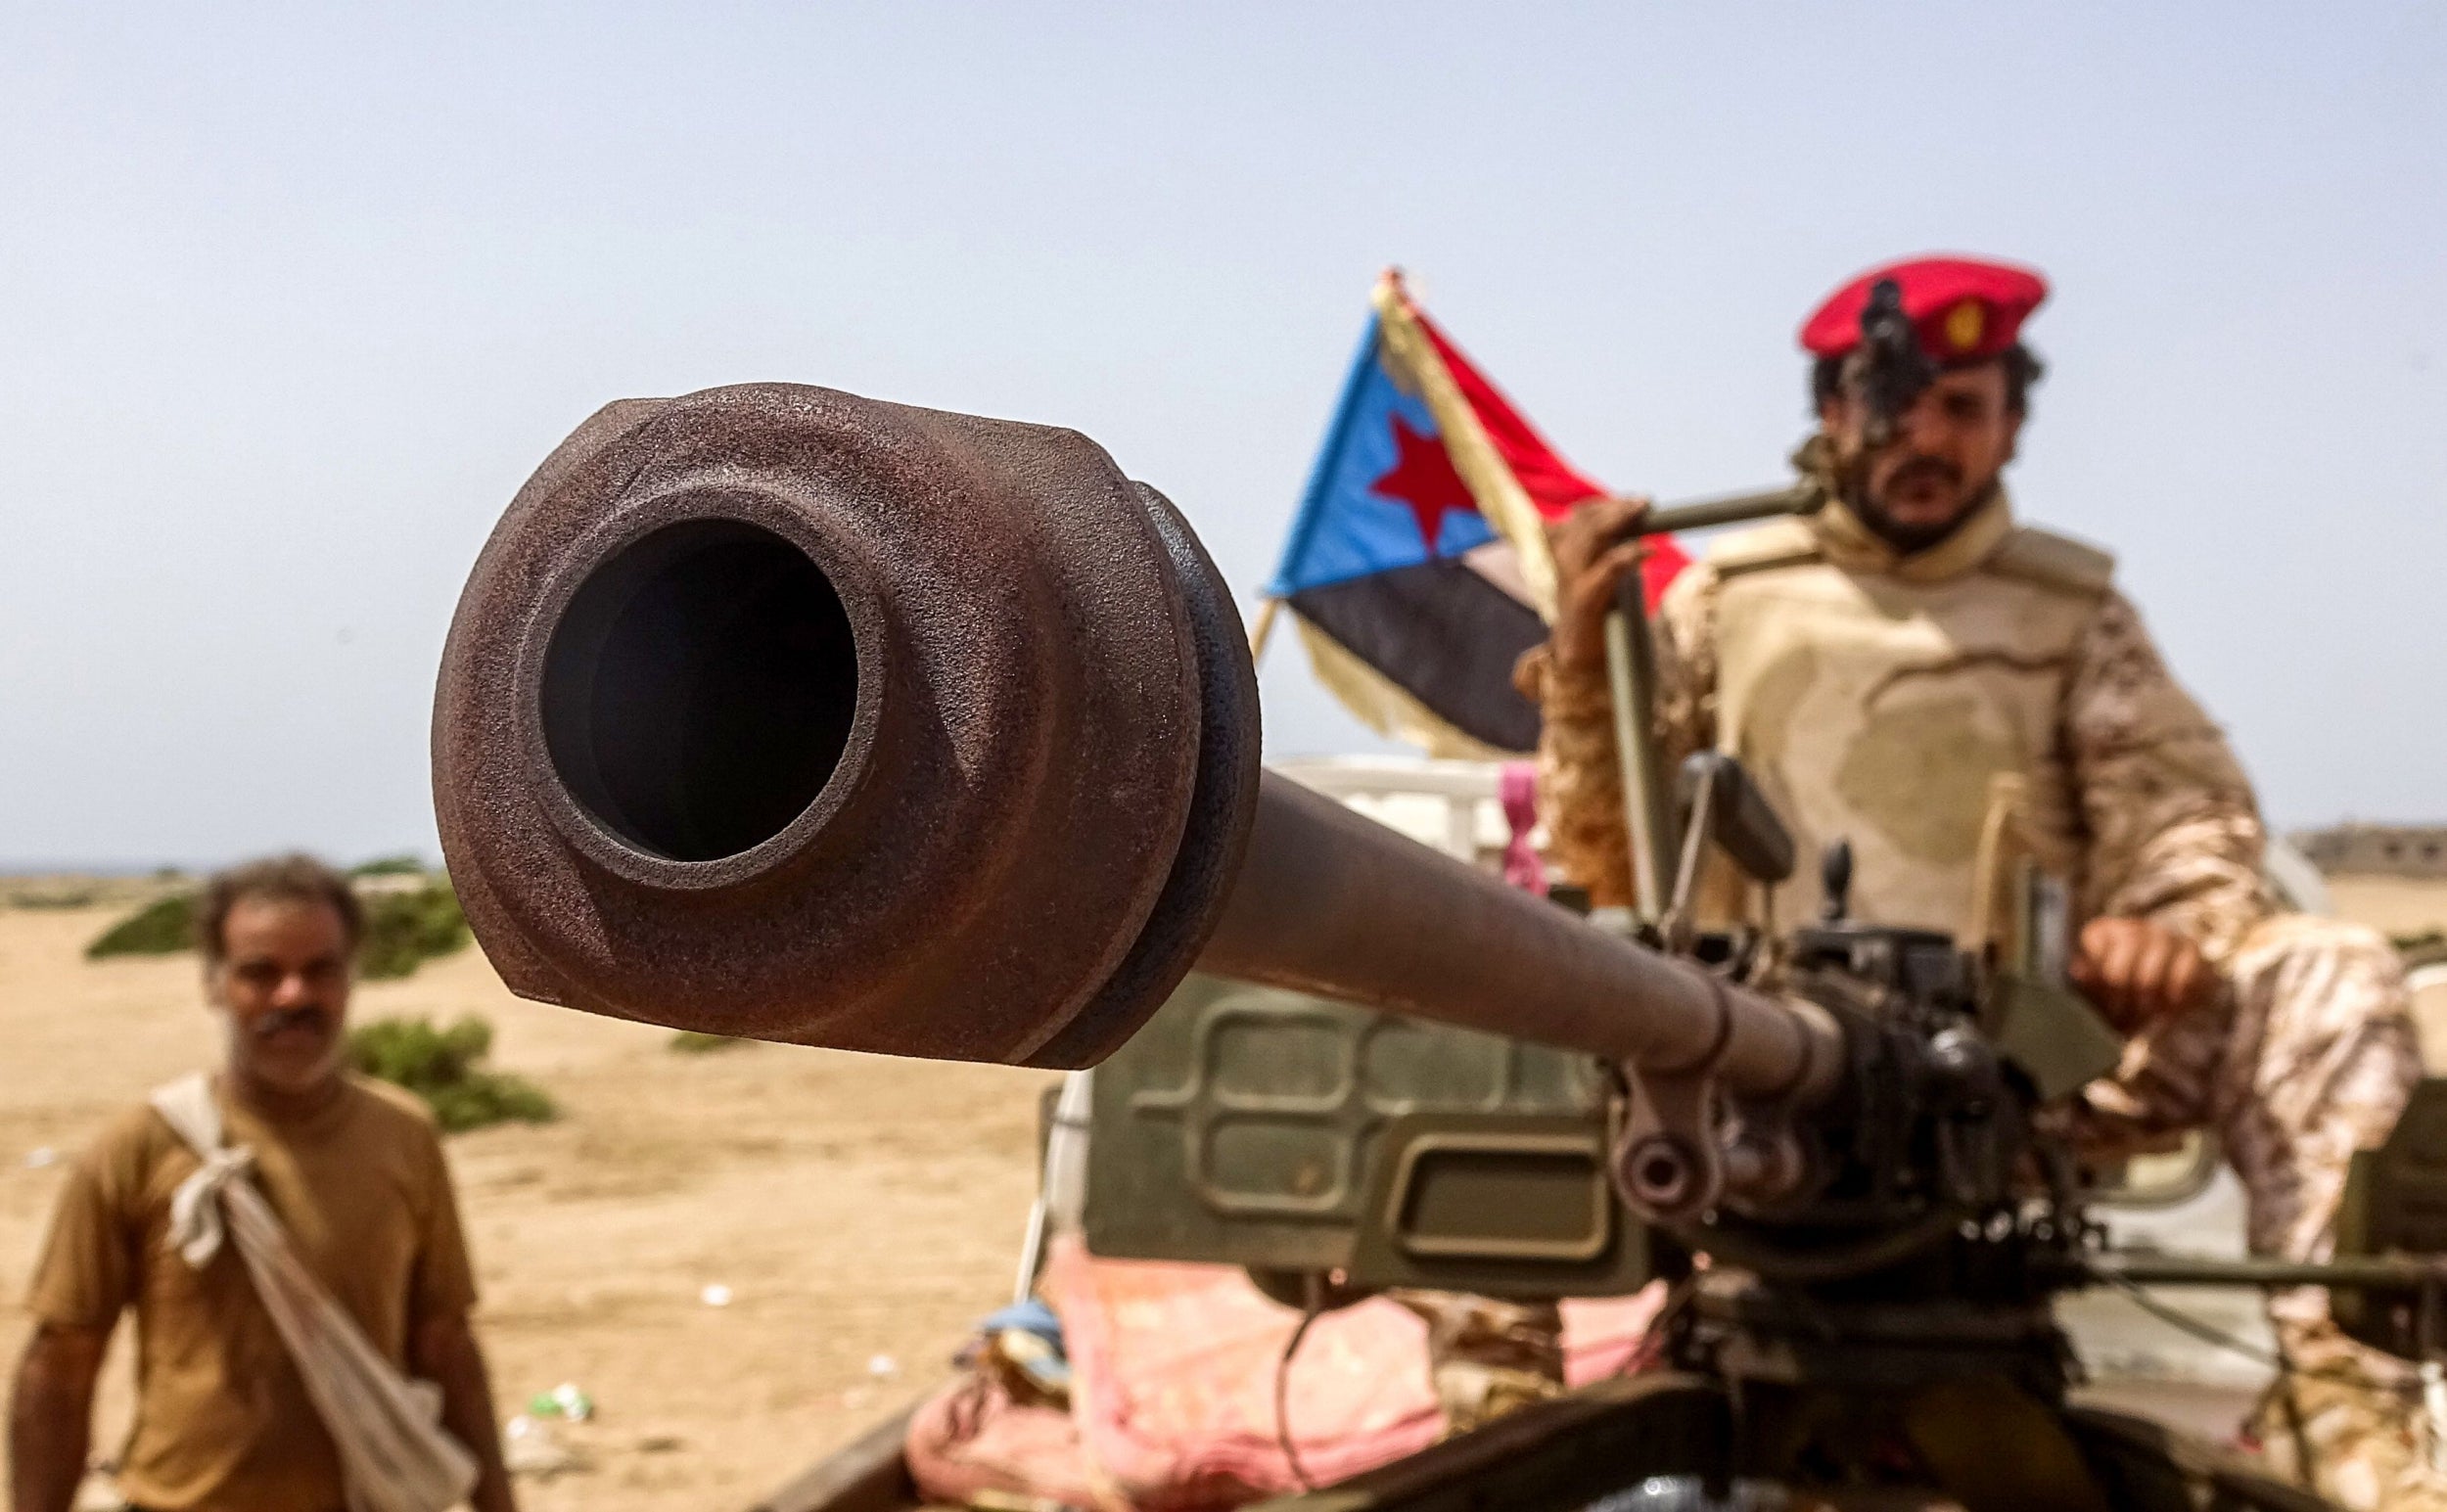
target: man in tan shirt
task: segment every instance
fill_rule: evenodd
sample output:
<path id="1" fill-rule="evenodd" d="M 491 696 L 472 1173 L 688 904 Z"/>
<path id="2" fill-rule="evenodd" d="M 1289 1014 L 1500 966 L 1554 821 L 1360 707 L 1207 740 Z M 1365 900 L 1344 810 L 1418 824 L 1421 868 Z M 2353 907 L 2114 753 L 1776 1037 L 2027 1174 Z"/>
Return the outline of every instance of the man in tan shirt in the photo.
<path id="1" fill-rule="evenodd" d="M 362 918 L 347 880 L 301 856 L 243 866 L 211 880 L 197 910 L 208 997 L 227 1022 L 228 1058 L 212 1088 L 229 1143 L 253 1150 L 253 1175 L 301 1262 L 387 1360 L 440 1388 L 443 1427 L 478 1459 L 477 1512 L 509 1512 L 514 1505 L 499 1450 L 486 1373 L 467 1318 L 476 1292 L 446 1166 L 431 1116 L 413 1097 L 344 1072 L 344 1025 Z M 76 1163 L 61 1200 L 27 1303 L 38 1327 L 17 1375 L 10 1429 L 13 1512 L 68 1512 L 86 1468 L 93 1390 L 106 1344 L 122 1311 L 133 1308 L 137 1330 L 137 1413 L 118 1478 L 121 1493 L 146 1512 L 340 1512 L 347 1503 L 336 1447 L 235 1246 L 223 1245 L 200 1270 L 169 1244 L 172 1194 L 202 1163 L 149 1105 L 117 1118 Z"/>
<path id="2" fill-rule="evenodd" d="M 2265 835 L 2250 787 L 2219 729 L 2170 674 L 2102 551 L 2014 521 L 2000 476 L 2015 452 L 2038 368 L 2017 335 L 2046 286 L 2022 268 L 1932 257 L 1881 268 L 1837 291 L 1804 328 L 1821 429 L 1794 460 L 1826 502 L 1818 513 L 1720 538 L 1668 591 L 1657 615 L 1661 740 L 1670 758 L 1712 746 L 1739 756 L 1789 824 L 1806 856 L 1841 838 L 1858 857 L 1849 900 L 1856 918 L 1960 934 L 1975 912 L 1975 858 L 2001 776 L 2027 795 L 2023 830 L 2041 861 L 2070 882 L 2080 919 L 2075 978 L 2130 1037 L 2118 1074 L 2090 1086 L 2078 1109 L 2091 1151 L 2107 1158 L 2192 1127 L 2212 1127 L 2246 1190 L 2252 1250 L 2303 1260 L 2326 1255 L 2351 1153 L 2385 1137 L 2421 1072 L 2401 971 L 2384 939 L 2342 922 L 2280 913 L 2259 878 Z M 1541 786 L 1556 859 L 1601 902 L 1628 899 L 1627 843 L 1602 640 L 1604 618 L 1639 548 L 1623 536 L 1643 506 L 1613 500 L 1587 508 L 1556 531 L 1560 609 L 1551 641 L 1523 661 L 1523 687 L 1544 706 Z M 2292 1412 L 2262 1425 L 2280 1458 L 2308 1442 L 2326 1493 L 2353 1507 L 2447 1507 L 2447 1490 L 2417 1450 L 2411 1371 L 2341 1338 L 2318 1293 L 2293 1293 L 2273 1310 L 2298 1364 Z M 1934 376 L 1880 440 L 1870 429 L 1861 317 L 1877 281 L 1892 280 Z M 1806 865 L 1775 902 L 1787 923 L 1816 911 L 1816 868 Z"/>

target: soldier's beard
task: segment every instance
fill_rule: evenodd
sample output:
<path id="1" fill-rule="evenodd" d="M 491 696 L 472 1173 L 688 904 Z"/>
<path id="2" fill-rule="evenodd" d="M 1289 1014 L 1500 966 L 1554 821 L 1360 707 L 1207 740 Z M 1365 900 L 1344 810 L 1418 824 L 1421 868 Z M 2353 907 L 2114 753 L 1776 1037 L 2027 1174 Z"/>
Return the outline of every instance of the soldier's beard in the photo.
<path id="1" fill-rule="evenodd" d="M 1963 494 L 1961 505 L 1941 522 L 1911 522 L 1898 519 L 1868 486 L 1865 468 L 1855 468 L 1843 490 L 1846 504 L 1866 527 L 1900 554 L 1911 555 L 1936 547 L 1960 529 L 1996 486 L 1993 478 Z M 1950 462 L 1925 456 L 1907 461 L 1885 480 L 1889 487 L 1924 477 L 1940 477 L 1959 485 L 1962 474 Z"/>

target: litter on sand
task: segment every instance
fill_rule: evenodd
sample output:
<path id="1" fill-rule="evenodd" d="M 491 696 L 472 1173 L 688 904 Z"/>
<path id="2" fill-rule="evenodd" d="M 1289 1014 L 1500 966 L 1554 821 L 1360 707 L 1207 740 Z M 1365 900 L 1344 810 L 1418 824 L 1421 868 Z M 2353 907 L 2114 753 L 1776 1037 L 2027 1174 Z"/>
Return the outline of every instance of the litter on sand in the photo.
<path id="1" fill-rule="evenodd" d="M 539 1393 L 530 1399 L 527 1416 L 536 1419 L 557 1418 L 574 1422 L 582 1422 L 591 1419 L 595 1412 L 595 1406 L 590 1397 L 573 1382 L 565 1382 L 548 1392 Z"/>
<path id="2" fill-rule="evenodd" d="M 558 1442 L 545 1424 L 532 1417 L 523 1414 L 511 1418 L 504 1426 L 504 1467 L 515 1475 L 547 1477 L 583 1467 L 577 1455 Z"/>

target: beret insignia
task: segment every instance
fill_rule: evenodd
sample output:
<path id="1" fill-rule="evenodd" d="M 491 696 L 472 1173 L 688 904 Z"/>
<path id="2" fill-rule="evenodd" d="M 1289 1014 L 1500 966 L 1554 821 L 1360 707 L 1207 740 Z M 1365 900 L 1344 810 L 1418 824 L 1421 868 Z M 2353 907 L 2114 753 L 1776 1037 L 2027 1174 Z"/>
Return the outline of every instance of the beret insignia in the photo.
<path id="1" fill-rule="evenodd" d="M 1978 346 L 1986 325 L 1984 306 L 1976 299 L 1966 298 L 1955 304 L 1945 319 L 1945 335 L 1947 344 L 1953 353 L 1967 353 Z"/>

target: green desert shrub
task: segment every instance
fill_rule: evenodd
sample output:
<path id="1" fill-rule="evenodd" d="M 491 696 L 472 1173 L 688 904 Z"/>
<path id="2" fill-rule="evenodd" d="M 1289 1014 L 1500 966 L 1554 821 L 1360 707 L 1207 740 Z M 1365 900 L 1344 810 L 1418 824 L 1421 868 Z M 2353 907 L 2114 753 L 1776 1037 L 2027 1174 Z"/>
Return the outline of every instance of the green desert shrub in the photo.
<path id="1" fill-rule="evenodd" d="M 100 889 L 95 886 L 72 886 L 14 890 L 5 898 L 5 906 L 28 910 L 57 909 L 65 910 L 88 907 L 100 900 Z"/>
<path id="2" fill-rule="evenodd" d="M 471 935 L 456 898 L 446 880 L 437 879 L 417 888 L 362 893 L 366 928 L 359 958 L 360 975 L 367 980 L 390 980 L 411 975 L 424 961 L 458 951 L 470 942 Z M 171 953 L 192 947 L 194 894 L 183 893 L 158 899 L 114 925 L 87 946 L 87 958 Z"/>
<path id="3" fill-rule="evenodd" d="M 363 896 L 367 929 L 359 956 L 360 975 L 366 980 L 386 980 L 409 976 L 426 960 L 453 953 L 469 944 L 471 935 L 456 896 L 446 881 L 436 880 L 418 889 L 373 893 Z"/>
<path id="4" fill-rule="evenodd" d="M 144 906 L 106 930 L 85 948 L 88 959 L 132 955 L 168 954 L 189 948 L 192 943 L 194 894 L 181 893 L 165 896 Z"/>
<path id="5" fill-rule="evenodd" d="M 425 1100 L 445 1131 L 456 1132 L 504 1122 L 543 1123 L 555 1118 L 557 1110 L 547 1094 L 524 1078 L 483 1066 L 491 1046 L 492 1029 L 483 1020 L 469 1015 L 442 1029 L 420 1017 L 374 1020 L 349 1031 L 347 1046 L 350 1063 L 361 1074 L 399 1085 Z"/>
<path id="6" fill-rule="evenodd" d="M 370 859 L 349 869 L 348 875 L 359 878 L 399 876 L 420 877 L 428 871 L 425 862 L 412 852 Z"/>

